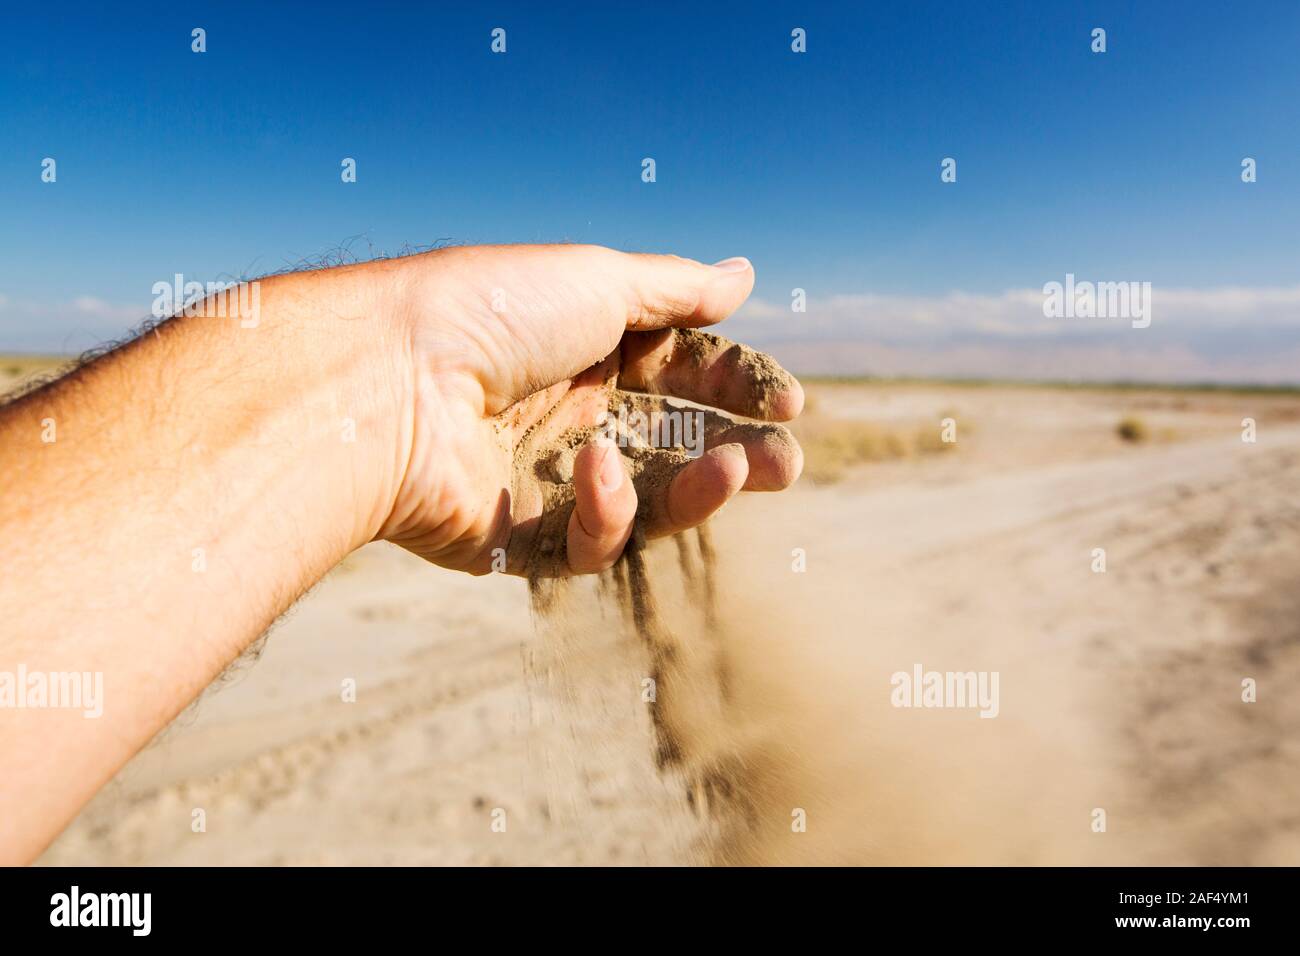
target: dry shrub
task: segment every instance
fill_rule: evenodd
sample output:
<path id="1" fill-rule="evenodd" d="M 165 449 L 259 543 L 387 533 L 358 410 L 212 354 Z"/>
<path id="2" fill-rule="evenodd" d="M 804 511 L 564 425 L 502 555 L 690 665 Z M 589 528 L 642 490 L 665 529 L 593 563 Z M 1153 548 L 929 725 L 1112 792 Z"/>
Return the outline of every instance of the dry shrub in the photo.
<path id="1" fill-rule="evenodd" d="M 1116 433 L 1122 440 L 1132 443 L 1141 443 L 1147 441 L 1151 435 L 1149 429 L 1144 421 L 1136 416 L 1129 415 L 1123 418 L 1116 427 Z"/>
<path id="2" fill-rule="evenodd" d="M 804 474 L 815 483 L 827 484 L 842 480 L 851 469 L 866 464 L 910 458 L 952 450 L 956 444 L 943 441 L 939 425 L 928 423 L 905 426 L 887 427 L 871 422 L 806 414 L 794 423 L 793 429 L 803 449 L 805 458 Z"/>

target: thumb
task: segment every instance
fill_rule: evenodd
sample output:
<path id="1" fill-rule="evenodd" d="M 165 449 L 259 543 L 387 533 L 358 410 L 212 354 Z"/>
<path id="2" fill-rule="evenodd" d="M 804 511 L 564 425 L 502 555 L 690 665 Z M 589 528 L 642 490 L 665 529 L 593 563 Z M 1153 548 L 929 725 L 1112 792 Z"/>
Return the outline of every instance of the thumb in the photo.
<path id="1" fill-rule="evenodd" d="M 420 319 L 469 343 L 470 370 L 483 386 L 487 413 L 494 414 L 535 392 L 572 377 L 615 351 L 625 331 L 712 325 L 725 319 L 750 296 L 755 275 L 747 258 L 731 258 L 712 266 L 671 255 L 631 254 L 597 246 L 558 245 L 449 248 L 429 255 L 434 287 L 420 291 L 421 303 L 439 303 L 439 312 Z"/>

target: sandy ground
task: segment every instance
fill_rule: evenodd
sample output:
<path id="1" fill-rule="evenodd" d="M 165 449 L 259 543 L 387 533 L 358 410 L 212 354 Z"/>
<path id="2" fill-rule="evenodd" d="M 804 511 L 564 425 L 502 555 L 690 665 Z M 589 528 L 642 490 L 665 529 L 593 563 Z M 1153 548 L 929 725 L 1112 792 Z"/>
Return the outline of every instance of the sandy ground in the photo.
<path id="1" fill-rule="evenodd" d="M 922 385 L 814 387 L 814 415 L 914 427 L 956 419 L 957 447 L 945 452 L 855 467 L 839 482 L 734 502 L 714 524 L 722 575 L 723 619 L 714 631 L 729 661 L 727 720 L 735 735 L 716 747 L 734 751 L 733 799 L 749 808 L 744 821 L 712 839 L 682 779 L 660 777 L 652 763 L 648 706 L 642 699 L 640 652 L 593 589 L 579 590 L 562 635 L 537 633 L 522 582 L 497 576 L 476 580 L 430 567 L 389 545 L 372 545 L 345 561 L 271 632 L 261 658 L 230 676 L 132 762 L 41 858 L 45 864 L 664 863 L 1029 863 L 1300 864 L 1300 499 L 1300 396 Z M 919 663 L 928 670 L 998 672 L 1000 713 L 892 707 L 890 677 Z M 663 601 L 678 618 L 699 617 L 690 595 L 671 586 L 671 554 L 663 554 Z M 1114 426 L 1127 413 L 1141 416 L 1153 437 L 1138 446 L 1119 441 Z M 1258 442 L 1241 441 L 1241 419 L 1258 420 Z M 1257 681 L 1258 701 L 1241 701 L 1244 678 Z M 1106 549 L 1106 572 L 1093 571 L 1094 548 Z M 356 681 L 356 702 L 341 699 L 346 680 Z M 205 813 L 205 832 L 192 829 L 196 808 Z"/>

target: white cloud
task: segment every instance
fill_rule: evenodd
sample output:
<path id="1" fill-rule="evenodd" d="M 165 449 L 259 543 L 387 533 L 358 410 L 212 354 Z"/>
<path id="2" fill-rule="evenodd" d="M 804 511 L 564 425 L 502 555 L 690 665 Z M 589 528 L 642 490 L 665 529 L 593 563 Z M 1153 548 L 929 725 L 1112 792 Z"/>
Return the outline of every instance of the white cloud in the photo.
<path id="1" fill-rule="evenodd" d="M 12 299 L 0 293 L 0 351 L 39 351 L 59 353 L 76 353 L 106 341 L 120 339 L 132 328 L 148 317 L 148 309 L 132 305 L 114 304 L 90 295 L 82 295 L 65 302 L 46 302 Z"/>
<path id="2" fill-rule="evenodd" d="M 1043 313 L 1044 293 L 1039 289 L 1013 289 L 994 294 L 980 294 L 957 291 L 937 296 L 862 295 L 835 295 L 820 299 L 809 298 L 807 313 L 793 313 L 788 303 L 752 299 L 739 313 L 751 335 L 760 335 L 771 341 L 869 337 L 872 341 L 909 342 L 958 337 L 1045 338 L 1116 334 L 1132 330 L 1128 319 L 1046 318 Z M 1196 289 L 1152 287 L 1153 327 L 1163 326 L 1189 334 L 1244 327 L 1300 333 L 1300 286 L 1276 288 L 1240 288 Z"/>
<path id="3" fill-rule="evenodd" d="M 124 306 L 115 306 L 101 299 L 91 296 L 80 296 L 73 299 L 71 304 L 74 310 L 80 314 L 115 319 L 122 319 L 138 313 L 134 307 Z"/>
<path id="4" fill-rule="evenodd" d="M 936 296 L 840 295 L 809 299 L 806 313 L 793 313 L 788 303 L 752 299 L 738 314 L 728 334 L 773 351 L 795 371 L 896 376 L 943 376 L 1300 383 L 1300 287 L 1156 288 L 1151 289 L 1151 327 L 1134 329 L 1130 319 L 1049 318 L 1044 315 L 1042 289 L 1015 289 L 989 295 L 956 291 Z"/>

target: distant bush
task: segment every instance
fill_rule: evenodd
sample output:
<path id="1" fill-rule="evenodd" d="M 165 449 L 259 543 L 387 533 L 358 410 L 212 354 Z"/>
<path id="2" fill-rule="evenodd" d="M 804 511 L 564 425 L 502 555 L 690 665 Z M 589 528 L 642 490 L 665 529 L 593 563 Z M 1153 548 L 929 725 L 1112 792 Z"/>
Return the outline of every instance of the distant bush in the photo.
<path id="1" fill-rule="evenodd" d="M 1116 432 L 1122 440 L 1132 443 L 1139 443 L 1147 441 L 1150 436 L 1149 428 L 1143 420 L 1135 416 L 1125 416 L 1116 427 Z"/>

